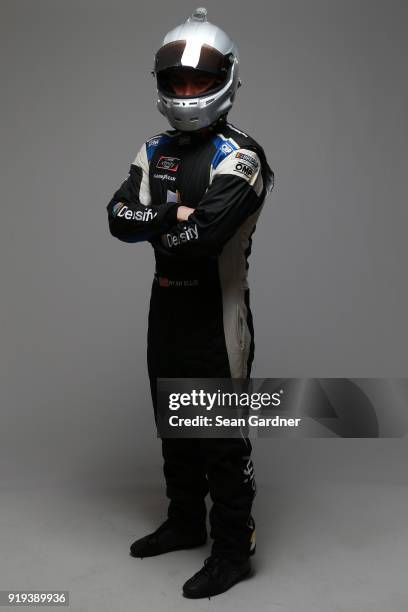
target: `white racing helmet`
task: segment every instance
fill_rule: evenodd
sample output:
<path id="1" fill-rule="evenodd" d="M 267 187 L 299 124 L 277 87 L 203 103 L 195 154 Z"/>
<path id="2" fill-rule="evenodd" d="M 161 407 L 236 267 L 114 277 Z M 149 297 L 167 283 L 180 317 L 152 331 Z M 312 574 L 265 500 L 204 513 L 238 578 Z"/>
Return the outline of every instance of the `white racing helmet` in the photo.
<path id="1" fill-rule="evenodd" d="M 236 46 L 223 30 L 207 21 L 207 12 L 205 8 L 197 8 L 185 23 L 171 30 L 165 37 L 161 47 L 155 55 L 155 65 L 152 74 L 156 77 L 158 98 L 157 103 L 158 110 L 165 115 L 173 128 L 182 131 L 193 131 L 209 126 L 231 109 L 238 88 L 241 84 L 239 77 L 239 59 Z M 189 71 L 194 70 L 216 79 L 213 87 L 203 93 L 191 95 L 176 95 L 171 87 L 172 75 L 184 68 Z"/>

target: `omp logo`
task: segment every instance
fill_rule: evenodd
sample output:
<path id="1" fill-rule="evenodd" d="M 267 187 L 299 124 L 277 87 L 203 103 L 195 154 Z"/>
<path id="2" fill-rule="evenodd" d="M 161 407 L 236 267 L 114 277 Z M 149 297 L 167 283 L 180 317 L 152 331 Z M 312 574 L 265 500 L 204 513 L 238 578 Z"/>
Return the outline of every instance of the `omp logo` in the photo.
<path id="1" fill-rule="evenodd" d="M 239 152 L 237 152 L 235 156 L 237 158 L 239 158 L 248 163 L 254 166 L 254 168 L 258 168 L 258 161 L 253 157 L 243 153 Z"/>
<path id="2" fill-rule="evenodd" d="M 246 165 L 240 162 L 238 162 L 235 167 L 235 169 L 236 171 L 241 173 L 248 177 L 248 178 L 252 176 L 253 172 L 253 169 Z"/>
<path id="3" fill-rule="evenodd" d="M 161 156 L 158 161 L 156 165 L 156 168 L 160 168 L 168 171 L 175 172 L 178 170 L 180 159 L 178 158 L 173 157 Z"/>
<path id="4" fill-rule="evenodd" d="M 147 142 L 148 146 L 157 146 L 159 144 L 159 140 L 161 140 L 158 138 L 153 138 Z"/>
<path id="5" fill-rule="evenodd" d="M 148 222 L 155 218 L 158 212 L 154 212 L 151 208 L 146 208 L 146 210 L 142 210 L 134 211 L 131 210 L 124 204 L 117 214 L 117 218 L 118 217 L 124 218 L 128 220 L 135 220 L 144 222 Z"/>

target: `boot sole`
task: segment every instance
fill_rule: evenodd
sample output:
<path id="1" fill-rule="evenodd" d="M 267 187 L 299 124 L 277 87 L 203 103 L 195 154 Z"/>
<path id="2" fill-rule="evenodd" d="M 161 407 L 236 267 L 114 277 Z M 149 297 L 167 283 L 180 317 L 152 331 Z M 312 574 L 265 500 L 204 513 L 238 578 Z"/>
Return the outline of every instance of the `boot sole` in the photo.
<path id="1" fill-rule="evenodd" d="M 190 599 L 201 599 L 206 598 L 210 599 L 210 598 L 221 594 L 227 591 L 238 583 L 246 579 L 251 577 L 253 573 L 253 568 L 250 568 L 249 570 L 235 579 L 227 588 L 220 591 L 214 592 L 209 595 L 202 595 L 188 594 L 183 591 L 183 597 Z"/>
<path id="2" fill-rule="evenodd" d="M 200 542 L 188 545 L 181 545 L 170 548 L 162 551 L 149 554 L 142 555 L 134 554 L 130 551 L 130 556 L 134 558 L 147 558 L 161 555 L 180 550 L 187 550 L 199 547 L 205 545 L 207 541 L 207 537 L 206 539 Z"/>

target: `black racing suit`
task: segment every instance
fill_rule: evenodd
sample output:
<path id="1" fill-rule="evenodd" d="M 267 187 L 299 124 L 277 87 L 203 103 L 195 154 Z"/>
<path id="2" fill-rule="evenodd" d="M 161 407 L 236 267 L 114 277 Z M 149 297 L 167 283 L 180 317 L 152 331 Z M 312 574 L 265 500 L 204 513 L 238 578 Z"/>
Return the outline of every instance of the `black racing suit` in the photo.
<path id="1" fill-rule="evenodd" d="M 111 234 L 126 242 L 149 241 L 155 250 L 156 267 L 150 302 L 147 357 L 155 419 L 157 415 L 156 378 L 240 378 L 249 377 L 254 353 L 254 338 L 247 280 L 248 258 L 256 222 L 266 196 L 273 187 L 273 175 L 261 146 L 248 135 L 222 119 L 206 130 L 198 133 L 164 132 L 150 139 L 142 146 L 130 168 L 129 175 L 107 206 Z M 211 535 L 214 539 L 213 552 L 234 558 L 245 558 L 255 550 L 255 524 L 250 512 L 256 489 L 251 455 L 251 440 L 243 438 L 161 438 L 167 496 L 170 500 L 168 515 L 187 529 L 202 526 L 206 516 L 205 497 L 209 491 L 213 502 L 210 514 Z M 196 209 L 187 222 L 177 222 L 177 209 L 180 203 Z"/>

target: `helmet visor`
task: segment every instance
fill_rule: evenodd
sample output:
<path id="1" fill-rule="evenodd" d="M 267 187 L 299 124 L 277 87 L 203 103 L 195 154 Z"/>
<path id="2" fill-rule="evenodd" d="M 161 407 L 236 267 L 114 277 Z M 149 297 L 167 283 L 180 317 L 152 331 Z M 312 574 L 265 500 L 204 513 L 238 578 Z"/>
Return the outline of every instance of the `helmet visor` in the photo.
<path id="1" fill-rule="evenodd" d="M 220 90 L 224 86 L 227 75 L 225 73 L 222 77 L 217 77 L 212 73 L 188 67 L 176 67 L 163 70 L 157 73 L 157 84 L 158 88 L 163 94 L 171 97 L 184 98 L 196 98 L 211 95 Z"/>
<path id="2" fill-rule="evenodd" d="M 224 80 L 231 64 L 230 55 L 224 55 L 216 49 L 206 44 L 197 44 L 189 43 L 185 40 L 180 40 L 169 43 L 163 46 L 157 53 L 155 59 L 155 73 L 171 68 L 182 67 L 188 67 L 209 73 L 222 80 Z"/>

